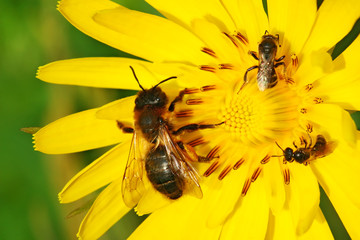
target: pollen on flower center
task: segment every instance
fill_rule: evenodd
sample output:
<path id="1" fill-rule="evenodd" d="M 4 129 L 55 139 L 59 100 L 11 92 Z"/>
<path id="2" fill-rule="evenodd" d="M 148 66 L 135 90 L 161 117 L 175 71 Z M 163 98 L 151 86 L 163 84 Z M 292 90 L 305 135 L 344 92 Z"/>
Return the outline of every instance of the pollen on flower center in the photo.
<path id="1" fill-rule="evenodd" d="M 256 122 L 259 115 L 256 108 L 256 105 L 253 100 L 247 96 L 234 96 L 231 102 L 224 107 L 224 114 L 222 119 L 225 123 L 225 127 L 228 131 L 239 133 L 242 135 L 246 135 L 251 129 L 255 127 Z"/>
<path id="2" fill-rule="evenodd" d="M 225 105 L 223 105 L 220 118 L 224 123 L 225 130 L 229 131 L 235 140 L 250 144 L 260 144 L 266 142 L 273 141 L 289 131 L 297 124 L 298 116 L 297 106 L 298 104 L 298 99 L 294 93 L 286 87 L 286 84 L 280 84 L 275 88 L 262 92 L 257 89 L 256 83 L 253 83 L 246 86 L 239 94 L 235 93 L 225 101 Z"/>

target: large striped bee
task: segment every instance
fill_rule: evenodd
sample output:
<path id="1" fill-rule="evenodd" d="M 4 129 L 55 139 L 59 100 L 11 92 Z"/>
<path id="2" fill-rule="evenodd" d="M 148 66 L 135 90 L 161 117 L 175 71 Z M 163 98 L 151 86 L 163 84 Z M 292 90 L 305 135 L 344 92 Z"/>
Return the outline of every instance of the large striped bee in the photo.
<path id="1" fill-rule="evenodd" d="M 145 189 L 143 179 L 145 174 L 155 189 L 169 199 L 178 199 L 185 193 L 189 193 L 199 198 L 203 197 L 199 182 L 199 176 L 196 171 L 192 166 L 191 162 L 200 161 L 206 161 L 205 157 L 199 157 L 191 146 L 182 142 L 180 135 L 185 131 L 194 131 L 200 129 L 213 128 L 220 124 L 192 124 L 186 125 L 176 130 L 170 122 L 171 114 L 174 110 L 177 102 L 181 101 L 185 93 L 185 90 L 179 92 L 179 94 L 169 105 L 167 95 L 158 85 L 177 77 L 170 77 L 166 79 L 149 89 L 144 89 L 137 78 L 134 69 L 130 66 L 134 76 L 138 84 L 141 89 L 138 93 L 135 101 L 134 116 L 134 129 L 118 121 L 118 126 L 124 133 L 133 133 L 133 137 L 127 164 L 122 183 L 122 193 L 125 204 L 130 207 L 136 205 L 144 193 Z"/>

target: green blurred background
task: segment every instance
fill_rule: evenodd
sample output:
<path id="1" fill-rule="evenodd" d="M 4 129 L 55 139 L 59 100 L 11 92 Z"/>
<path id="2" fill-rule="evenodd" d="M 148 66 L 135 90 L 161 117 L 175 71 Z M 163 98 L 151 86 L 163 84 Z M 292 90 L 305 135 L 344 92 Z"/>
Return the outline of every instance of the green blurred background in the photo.
<path id="1" fill-rule="evenodd" d="M 82 219 L 85 215 L 86 211 L 70 218 L 65 217 L 72 211 L 91 201 L 92 197 L 70 204 L 62 205 L 58 203 L 57 194 L 70 178 L 107 149 L 102 149 L 67 155 L 47 155 L 33 151 L 30 135 L 20 131 L 21 127 L 42 126 L 66 115 L 91 108 L 100 106 L 108 102 L 133 93 L 129 91 L 106 90 L 82 87 L 47 84 L 35 78 L 37 67 L 53 61 L 72 58 L 106 56 L 129 56 L 100 43 L 85 35 L 69 24 L 56 9 L 57 0 L 9 0 L 0 2 L 0 85 L 0 112 L 1 116 L 0 133 L 0 148 L 1 152 L 0 169 L 0 240 L 21 240 L 25 239 L 50 240 L 76 239 L 76 233 Z M 125 239 L 143 219 L 131 212 L 114 226 L 100 239 Z M 349 239 L 343 227 L 326 196 L 322 195 L 321 204 L 337 239 Z M 158 13 L 141 0 L 118 0 L 118 2 L 130 8 L 152 13 Z M 355 29 L 349 37 L 344 40 L 345 44 L 352 41 L 360 29 L 359 20 Z M 353 116 L 360 122 L 360 114 L 354 112 Z M 334 54 L 338 54 L 340 48 L 334 49 Z"/>

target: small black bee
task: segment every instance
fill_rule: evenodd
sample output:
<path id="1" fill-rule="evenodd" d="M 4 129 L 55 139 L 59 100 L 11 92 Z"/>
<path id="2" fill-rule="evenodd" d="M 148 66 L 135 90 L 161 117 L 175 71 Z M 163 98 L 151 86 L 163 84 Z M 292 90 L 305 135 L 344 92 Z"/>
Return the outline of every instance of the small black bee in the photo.
<path id="1" fill-rule="evenodd" d="M 258 47 L 258 52 L 259 58 L 256 52 L 252 51 L 249 51 L 249 54 L 257 60 L 259 61 L 259 65 L 252 66 L 246 70 L 244 77 L 244 82 L 239 91 L 248 83 L 247 75 L 249 71 L 258 68 L 257 81 L 258 87 L 260 91 L 265 91 L 266 89 L 274 87 L 277 83 L 277 75 L 275 69 L 282 64 L 285 69 L 285 63 L 281 62 L 285 57 L 285 55 L 277 59 L 276 58 L 277 49 L 279 45 L 279 35 L 274 36 L 269 34 L 268 31 L 265 31 L 265 35 L 263 35 L 260 43 Z"/>
<path id="2" fill-rule="evenodd" d="M 197 161 L 204 161 L 204 157 L 198 156 L 190 145 L 184 144 L 178 136 L 185 131 L 194 131 L 200 129 L 213 128 L 220 124 L 190 124 L 182 127 L 175 131 L 170 121 L 170 115 L 174 111 L 176 103 L 182 100 L 186 90 L 181 91 L 177 97 L 168 105 L 168 98 L 165 92 L 162 91 L 159 85 L 167 81 L 177 77 L 170 77 L 162 81 L 150 89 L 144 89 L 137 78 L 134 69 L 130 66 L 134 76 L 139 85 L 142 90 L 138 92 L 135 102 L 134 115 L 134 128 L 125 126 L 122 122 L 118 122 L 118 126 L 124 133 L 133 133 L 133 137 L 128 160 L 123 179 L 122 188 L 122 193 L 124 201 L 127 206 L 132 207 L 137 204 L 143 194 L 145 189 L 143 181 L 144 171 L 155 189 L 170 199 L 176 199 L 182 196 L 184 192 L 190 193 L 199 198 L 203 197 L 199 182 L 199 177 L 196 171 L 192 166 L 190 162 Z"/>
<path id="3" fill-rule="evenodd" d="M 301 139 L 305 146 L 302 148 L 298 148 L 294 142 L 293 144 L 296 149 L 295 152 L 292 148 L 288 147 L 283 150 L 277 142 L 275 142 L 278 147 L 283 151 L 283 155 L 273 155 L 273 157 L 278 157 L 283 156 L 284 158 L 284 163 L 289 162 L 293 162 L 294 160 L 299 163 L 302 164 L 306 165 L 308 164 L 315 159 L 324 157 L 329 154 L 331 154 L 334 150 L 336 146 L 335 142 L 327 142 L 323 135 L 317 135 L 317 138 L 315 143 L 312 147 L 312 139 L 309 135 L 310 141 L 308 145 L 306 139 Z"/>

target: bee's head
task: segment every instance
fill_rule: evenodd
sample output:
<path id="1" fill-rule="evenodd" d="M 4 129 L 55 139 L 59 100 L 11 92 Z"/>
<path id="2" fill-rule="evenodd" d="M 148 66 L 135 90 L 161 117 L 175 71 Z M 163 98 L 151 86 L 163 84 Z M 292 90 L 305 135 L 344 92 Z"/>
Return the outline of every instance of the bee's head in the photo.
<path id="1" fill-rule="evenodd" d="M 283 151 L 284 157 L 286 161 L 291 161 L 293 156 L 293 149 L 292 149 L 288 147 L 289 148 L 287 148 Z"/>
<path id="2" fill-rule="evenodd" d="M 137 98 L 135 100 L 135 108 L 136 110 L 140 110 L 147 106 L 155 107 L 160 108 L 165 107 L 168 101 L 168 99 L 166 93 L 162 91 L 160 87 L 157 87 L 161 84 L 171 79 L 176 78 L 175 76 L 167 78 L 168 79 L 163 80 L 150 89 L 144 89 L 141 85 L 135 73 L 134 69 L 130 66 L 130 67 L 137 82 L 142 91 L 139 91 Z"/>
<path id="3" fill-rule="evenodd" d="M 259 45 L 259 53 L 262 53 L 266 55 L 270 55 L 272 53 L 276 53 L 278 45 L 279 38 L 278 35 L 276 37 L 272 35 L 268 34 L 264 35 L 263 36 L 261 42 Z"/>
<path id="4" fill-rule="evenodd" d="M 162 91 L 160 87 L 156 86 L 152 88 L 147 90 L 143 90 L 139 92 L 137 97 L 135 101 L 135 107 L 138 111 L 142 109 L 146 106 L 159 107 L 157 108 L 165 107 L 168 101 L 168 99 L 165 93 L 165 92 Z"/>

